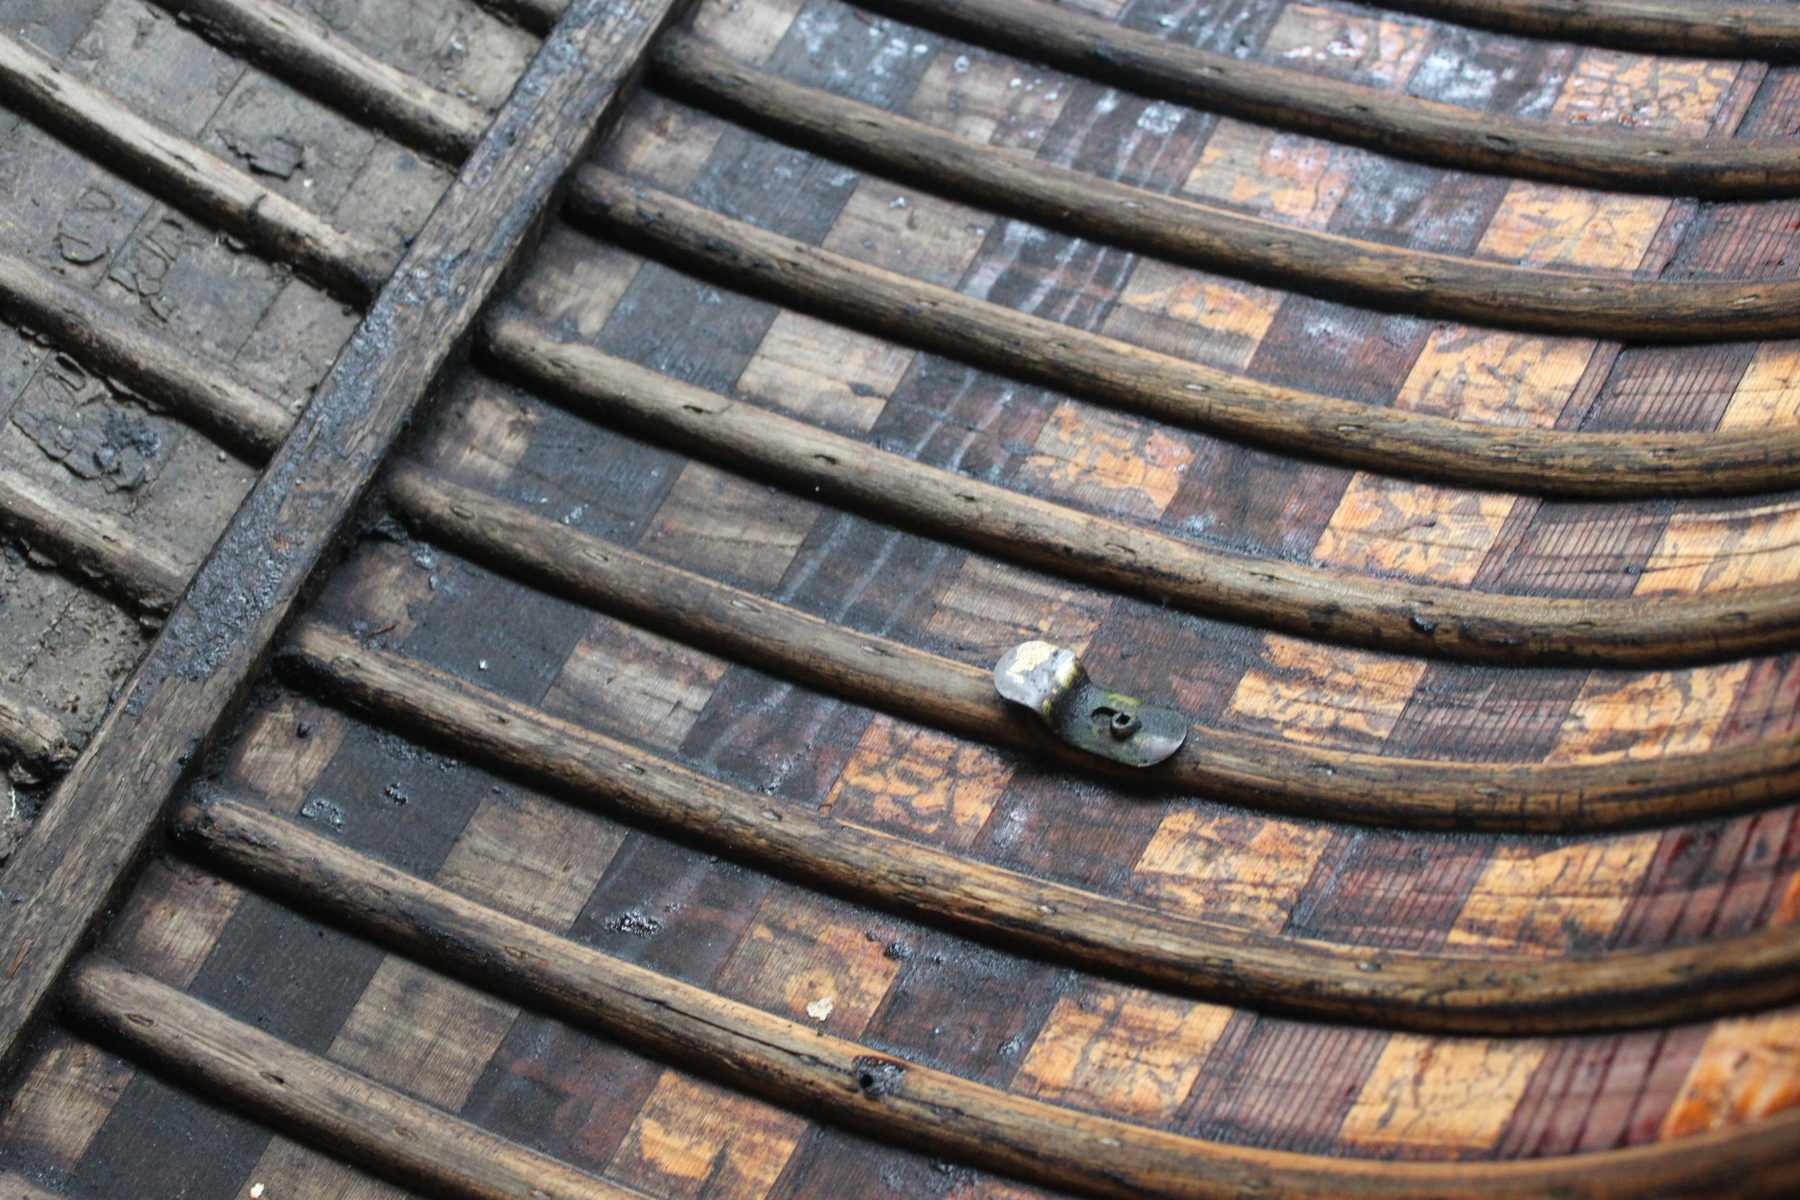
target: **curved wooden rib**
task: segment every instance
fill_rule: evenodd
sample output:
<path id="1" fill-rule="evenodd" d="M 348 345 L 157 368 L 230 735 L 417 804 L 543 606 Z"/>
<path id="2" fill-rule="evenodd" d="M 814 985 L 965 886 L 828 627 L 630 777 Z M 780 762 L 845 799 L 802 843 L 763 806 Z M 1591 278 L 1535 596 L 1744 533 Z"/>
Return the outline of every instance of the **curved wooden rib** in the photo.
<path id="1" fill-rule="evenodd" d="M 433 668 L 365 646 L 347 634 L 309 621 L 298 628 L 282 661 L 331 698 L 463 755 L 772 871 L 1046 958 L 1159 986 L 1260 1008 L 1409 1029 L 1510 1034 L 1604 1030 L 1674 1022 L 1785 1002 L 1800 995 L 1800 926 L 1779 927 L 1696 946 L 1561 958 L 1453 958 L 1289 938 L 1178 915 L 1023 874 L 744 792 L 661 757 L 489 692 Z"/>
<path id="2" fill-rule="evenodd" d="M 327 26 L 310 15 L 275 0 L 155 0 L 182 21 L 227 50 L 249 56 L 272 72 L 359 120 L 416 149 L 453 164 L 461 162 L 479 140 L 489 118 L 476 106 L 432 87 L 335 36 Z"/>
<path id="3" fill-rule="evenodd" d="M 64 768 L 75 759 L 76 752 L 66 728 L 57 716 L 7 689 L 0 688 L 0 763 L 19 762 L 33 770 Z"/>
<path id="4" fill-rule="evenodd" d="M 604 1181 L 412 1098 L 327 1059 L 301 1050 L 160 982 L 103 959 L 87 959 L 72 970 L 65 996 L 73 1017 L 110 1043 L 152 1060 L 171 1073 L 204 1085 L 211 1098 L 220 1094 L 322 1152 L 366 1166 L 376 1174 L 432 1196 L 476 1200 L 645 1200 L 644 1193 Z"/>
<path id="5" fill-rule="evenodd" d="M 1791 1110 L 1747 1129 L 1619 1151 L 1504 1163 L 1392 1163 L 1305 1155 L 1208 1142 L 1022 1097 L 822 1032 L 593 950 L 462 898 L 241 803 L 221 801 L 177 814 L 177 835 L 203 856 L 299 905 L 316 908 L 363 936 L 636 1046 L 844 1125 L 1054 1187 L 1072 1187 L 1098 1196 L 1175 1198 L 1308 1197 L 1617 1197 L 1715 1187 L 1765 1189 L 1771 1196 L 1800 1182 L 1800 1110 Z"/>
<path id="6" fill-rule="evenodd" d="M 552 28 L 566 5 L 566 0 L 474 0 L 479 6 L 502 19 L 541 36 Z"/>
<path id="7" fill-rule="evenodd" d="M 1800 159 L 1789 140 L 1711 140 L 1615 126 L 1577 126 L 1488 113 L 1170 42 L 1082 12 L 1056 0 L 863 0 L 878 11 L 1139 93 L 1437 165 L 1599 188 L 1724 199 L 1770 198 L 1800 191 Z"/>
<path id="8" fill-rule="evenodd" d="M 1306 392 L 1180 359 L 974 298 L 774 234 L 594 168 L 583 168 L 569 197 L 572 212 L 614 236 L 736 287 L 749 288 L 832 320 L 1094 400 L 1207 431 L 1363 468 L 1431 479 L 1455 485 L 1564 496 L 1615 498 L 1772 491 L 1800 485 L 1800 429 L 1704 433 L 1587 432 L 1481 424 Z"/>
<path id="9" fill-rule="evenodd" d="M 1412 313 L 1549 332 L 1637 341 L 1699 341 L 1800 335 L 1800 281 L 1671 281 L 1531 268 L 1396 247 L 1303 228 L 1114 182 L 1053 165 L 1016 151 L 981 144 L 883 110 L 752 69 L 689 34 L 671 32 L 652 51 L 659 78 L 696 102 L 817 153 L 832 155 L 931 190 L 1129 249 L 1206 269 L 1265 280 L 1338 301 L 1349 299 Z"/>
<path id="10" fill-rule="evenodd" d="M 1744 3 L 1734 0 L 1373 0 L 1376 6 L 1513 33 L 1641 50 L 1655 54 L 1790 60 L 1800 54 L 1800 9 L 1789 3 Z"/>
<path id="11" fill-rule="evenodd" d="M 187 585 L 187 572 L 166 550 L 135 535 L 111 517 L 75 506 L 17 473 L 0 473 L 0 527 L 9 528 L 55 561 L 66 574 L 107 591 L 147 612 L 166 613 Z"/>
<path id="12" fill-rule="evenodd" d="M 282 264 L 289 265 L 344 299 L 360 304 L 369 302 L 395 264 L 396 256 L 335 227 L 321 217 L 260 184 L 252 176 L 184 138 L 159 127 L 14 39 L 0 35 L 0 98 L 64 136 L 107 168 L 127 175 L 165 199 L 238 236 Z"/>
<path id="13" fill-rule="evenodd" d="M 0 312 L 19 325 L 39 333 L 89 367 L 114 377 L 162 404 L 257 462 L 266 459 L 279 446 L 294 418 L 278 404 L 257 392 L 226 366 L 129 319 L 88 292 L 71 286 L 21 259 L 0 252 Z"/>
<path id="14" fill-rule="evenodd" d="M 1771 585 L 1712 595 L 1570 599 L 1481 592 L 1336 572 L 1311 566 L 1208 549 L 1138 525 L 1102 517 L 924 464 L 788 417 L 677 381 L 585 346 L 559 341 L 530 320 L 510 315 L 492 320 L 485 330 L 486 351 L 509 370 L 609 422 L 623 422 L 729 467 L 789 482 L 1003 557 L 1211 616 L 1385 650 L 1505 663 L 1579 662 L 1615 665 L 1662 665 L 1742 656 L 1792 644 L 1800 633 L 1800 589 Z"/>
<path id="15" fill-rule="evenodd" d="M 665 564 L 468 488 L 437 480 L 416 467 L 401 467 L 386 480 L 390 499 L 412 527 L 509 574 L 706 650 L 951 733 L 996 744 L 1135 787 L 1197 793 L 1312 817 L 1411 827 L 1574 833 L 1701 819 L 1767 804 L 1800 790 L 1800 735 L 1645 762 L 1582 764 L 1451 762 L 1383 756 L 1197 725 L 1180 751 L 1163 766 L 1143 772 L 1066 748 L 997 694 L 988 670 L 845 628 L 777 602 Z"/>

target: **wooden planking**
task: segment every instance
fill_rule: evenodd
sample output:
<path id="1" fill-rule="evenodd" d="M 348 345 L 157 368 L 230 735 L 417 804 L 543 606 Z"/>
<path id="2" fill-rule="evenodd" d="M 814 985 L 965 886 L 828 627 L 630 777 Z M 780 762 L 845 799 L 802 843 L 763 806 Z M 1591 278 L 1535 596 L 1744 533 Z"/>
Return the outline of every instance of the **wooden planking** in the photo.
<path id="1" fill-rule="evenodd" d="M 1516 33 L 1626 47 L 1657 54 L 1790 59 L 1800 52 L 1800 17 L 1779 4 L 1744 3 L 1739 0 L 1382 0 L 1381 6 Z"/>
<path id="2" fill-rule="evenodd" d="M 226 533 L 90 748 L 10 867 L 8 880 L 33 902 L 7 913 L 6 944 L 18 947 L 19 967 L 0 986 L 0 1057 L 12 1056 L 82 934 L 138 857 L 158 811 L 192 757 L 259 665 L 266 647 L 411 412 L 459 349 L 476 313 L 529 241 L 561 178 L 633 77 L 639 53 L 673 10 L 666 2 L 615 8 L 585 0 L 572 9 L 402 262 L 328 380 Z M 81 873 L 55 870 L 64 861 L 84 864 Z"/>

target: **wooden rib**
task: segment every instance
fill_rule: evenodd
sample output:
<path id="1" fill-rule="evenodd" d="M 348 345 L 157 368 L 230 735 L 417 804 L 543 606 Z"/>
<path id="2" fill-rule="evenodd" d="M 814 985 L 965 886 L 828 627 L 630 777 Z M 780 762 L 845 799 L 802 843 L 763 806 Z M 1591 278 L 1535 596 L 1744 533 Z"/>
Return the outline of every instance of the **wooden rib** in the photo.
<path id="1" fill-rule="evenodd" d="M 10 944 L 21 948 L 0 981 L 0 1066 L 14 1057 L 75 948 L 141 854 L 164 803 L 258 670 L 271 640 L 317 565 L 347 525 L 379 463 L 446 366 L 463 351 L 476 314 L 538 232 L 563 180 L 635 76 L 643 49 L 675 10 L 677 0 L 574 0 L 365 318 L 116 702 L 87 750 L 55 794 L 8 865 L 8 891 L 30 899 L 8 911 Z"/>
<path id="2" fill-rule="evenodd" d="M 109 515 L 75 505 L 18 473 L 0 473 L 0 527 L 7 528 L 55 561 L 63 572 L 119 597 L 145 612 L 166 613 L 185 587 L 188 573 L 165 549 L 133 533 Z"/>
<path id="3" fill-rule="evenodd" d="M 833 156 L 959 199 L 1172 261 L 1272 282 L 1338 301 L 1353 300 L 1412 313 L 1549 332 L 1637 341 L 1700 341 L 1800 335 L 1800 281 L 1677 281 L 1533 268 L 1404 248 L 1304 228 L 1106 180 L 1038 160 L 1019 151 L 978 143 L 916 121 L 746 66 L 690 34 L 673 32 L 659 41 L 652 58 L 661 79 L 685 97 L 813 152 Z"/>
<path id="4" fill-rule="evenodd" d="M 46 338 L 87 366 L 123 382 L 132 390 L 158 402 L 255 461 L 265 460 L 280 445 L 294 417 L 244 382 L 231 368 L 133 321 L 84 290 L 72 286 L 20 258 L 0 252 L 0 311 L 15 323 Z"/>
<path id="5" fill-rule="evenodd" d="M 1800 428 L 1699 433 L 1591 432 L 1498 426 L 1361 403 L 1274 384 L 1159 353 L 972 297 L 771 233 L 590 166 L 577 174 L 570 210 L 611 235 L 733 286 L 746 287 L 840 323 L 1170 422 L 1368 469 L 1432 479 L 1460 486 L 1564 496 L 1623 498 L 1770 491 L 1800 485 Z"/>
<path id="6" fill-rule="evenodd" d="M 459 163 L 479 141 L 488 119 L 479 107 L 432 87 L 335 36 L 329 27 L 311 16 L 277 0 L 155 0 L 185 23 L 229 51 L 249 56 L 270 71 L 337 108 L 416 149 L 450 163 Z"/>
<path id="7" fill-rule="evenodd" d="M 1800 10 L 1790 3 L 1743 3 L 1732 0 L 1374 0 L 1377 6 L 1513 33 L 1641 50 L 1654 54 L 1714 57 L 1743 57 L 1785 61 L 1800 55 Z"/>
<path id="8" fill-rule="evenodd" d="M 0 688 L 0 758 L 22 763 L 32 770 L 63 768 L 73 761 L 76 752 L 66 728 L 59 717 L 8 689 Z"/>
<path id="9" fill-rule="evenodd" d="M 227 1098 L 285 1133 L 335 1159 L 353 1162 L 384 1178 L 438 1197 L 479 1200 L 644 1200 L 643 1193 L 598 1178 L 486 1130 L 257 1029 L 163 983 L 104 959 L 88 959 L 72 970 L 66 997 L 72 1016 L 106 1041 L 196 1084 L 209 1099 Z"/>
<path id="10" fill-rule="evenodd" d="M 309 621 L 298 626 L 282 661 L 290 670 L 338 702 L 462 755 L 771 871 L 1045 958 L 1192 994 L 1272 1010 L 1407 1029 L 1511 1034 L 1605 1030 L 1668 1023 L 1780 1003 L 1800 996 L 1800 926 L 1775 928 L 1700 945 L 1600 955 L 1471 959 L 1352 946 L 1274 935 L 1162 911 L 1020 873 L 740 790 L 664 758 L 490 692 L 423 664 L 365 646 L 346 633 Z"/>
<path id="11" fill-rule="evenodd" d="M 413 528 L 515 576 L 707 650 L 951 733 L 985 741 L 1140 788 L 1202 794 L 1303 815 L 1411 827 L 1574 833 L 1704 819 L 1768 804 L 1800 792 L 1800 734 L 1644 762 L 1564 764 L 1423 761 L 1307 744 L 1198 725 L 1175 757 L 1152 771 L 1125 768 L 1063 746 L 996 693 L 989 670 L 845 628 L 774 601 L 662 563 L 471 489 L 438 480 L 416 467 L 402 467 L 385 480 L 390 499 Z"/>
<path id="12" fill-rule="evenodd" d="M 868 6 L 897 17 L 1154 97 L 1450 168 L 1462 168 L 1588 187 L 1723 199 L 1759 199 L 1793 194 L 1800 186 L 1800 160 L 1790 140 L 1708 139 L 1616 126 L 1575 126 L 1485 112 L 1204 50 L 1143 33 L 1050 0 L 863 0 Z"/>
<path id="13" fill-rule="evenodd" d="M 567 0 L 474 0 L 478 5 L 499 18 L 519 26 L 530 32 L 542 34 L 552 27 L 566 6 Z"/>
<path id="14" fill-rule="evenodd" d="M 0 98 L 62 136 L 107 168 L 131 178 L 163 199 L 245 240 L 275 261 L 294 268 L 344 299 L 363 304 L 380 288 L 394 264 L 393 256 L 262 185 L 250 174 L 131 111 L 129 107 L 68 73 L 63 67 L 9 36 L 0 35 Z"/>
<path id="15" fill-rule="evenodd" d="M 1307 1155 L 1203 1141 L 1019 1096 L 788 1020 L 596 951 L 428 884 L 246 805 L 224 800 L 180 813 L 177 834 L 207 858 L 300 905 L 317 908 L 364 936 L 628 1043 L 828 1120 L 1038 1183 L 1112 1197 L 1288 1197 L 1617 1197 L 1675 1193 L 1725 1183 L 1774 1193 L 1800 1182 L 1800 1109 L 1743 1129 L 1627 1150 L 1507 1163 L 1390 1163 Z"/>
<path id="16" fill-rule="evenodd" d="M 734 469 L 813 489 L 838 502 L 1040 568 L 1215 617 L 1384 650 L 1505 663 L 1573 662 L 1645 666 L 1739 657 L 1792 644 L 1800 633 L 1800 589 L 1772 585 L 1710 595 L 1569 599 L 1482 592 L 1347 573 L 1271 558 L 1255 558 L 1196 545 L 1143 526 L 1095 515 L 921 463 L 792 418 L 680 382 L 583 345 L 561 342 L 531 320 L 508 314 L 485 328 L 485 349 L 506 369 L 610 423 L 624 423 Z"/>

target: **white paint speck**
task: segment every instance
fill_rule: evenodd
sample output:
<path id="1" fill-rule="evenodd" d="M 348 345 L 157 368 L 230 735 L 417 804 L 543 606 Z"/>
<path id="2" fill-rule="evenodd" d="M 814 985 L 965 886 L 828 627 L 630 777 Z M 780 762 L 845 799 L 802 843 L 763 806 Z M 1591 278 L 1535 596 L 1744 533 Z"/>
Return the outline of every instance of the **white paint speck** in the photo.
<path id="1" fill-rule="evenodd" d="M 478 661 L 478 669 L 485 672 L 489 669 L 489 660 L 483 659 Z"/>
<path id="2" fill-rule="evenodd" d="M 834 999 L 828 995 L 817 999 L 807 1005 L 805 1010 L 808 1016 L 818 1021 L 824 1021 L 829 1018 L 835 1007 Z"/>

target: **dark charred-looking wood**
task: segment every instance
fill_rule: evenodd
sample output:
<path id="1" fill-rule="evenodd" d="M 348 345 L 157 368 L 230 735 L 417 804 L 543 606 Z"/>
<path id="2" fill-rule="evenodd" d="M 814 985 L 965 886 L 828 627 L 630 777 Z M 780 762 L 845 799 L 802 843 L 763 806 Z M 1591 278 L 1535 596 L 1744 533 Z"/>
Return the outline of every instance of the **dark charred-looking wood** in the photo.
<path id="1" fill-rule="evenodd" d="M 1480 592 L 1343 573 L 1301 564 L 1207 549 L 1148 528 L 1091 514 L 924 464 L 777 413 L 706 391 L 579 344 L 559 341 L 529 319 L 506 315 L 486 326 L 486 348 L 508 369 L 610 423 L 628 424 L 733 469 L 770 476 L 1004 557 L 1208 615 L 1312 637 L 1401 652 L 1514 664 L 1573 662 L 1615 665 L 1663 665 L 1735 657 L 1791 645 L 1800 633 L 1800 591 L 1778 586 L 1672 597 L 1571 599 Z"/>
<path id="2" fill-rule="evenodd" d="M 181 810 L 176 834 L 205 859 L 388 946 L 626 1042 L 845 1125 L 1036 1182 L 1109 1197 L 1466 1197 L 1513 1196 L 1626 1197 L 1652 1190 L 1671 1195 L 1725 1181 L 1770 1196 L 1800 1182 L 1800 1113 L 1787 1112 L 1749 1128 L 1626 1150 L 1508 1163 L 1400 1164 L 1306 1155 L 1202 1141 L 1020 1096 L 841 1038 L 606 955 L 412 877 L 247 805 L 225 800 Z"/>
<path id="3" fill-rule="evenodd" d="M 658 561 L 406 466 L 387 477 L 388 494 L 403 517 L 422 532 L 515 576 L 706 650 L 922 723 L 1152 791 L 1200 793 L 1301 815 L 1413 827 L 1573 833 L 1700 819 L 1772 803 L 1800 789 L 1800 737 L 1774 737 L 1646 762 L 1560 764 L 1420 760 L 1362 752 L 1197 725 L 1175 757 L 1153 770 L 1124 769 L 1056 742 L 995 691 L 990 670 L 824 621 L 804 612 Z"/>
<path id="4" fill-rule="evenodd" d="M 1379 0 L 1377 6 L 1506 32 L 1645 51 L 1652 54 L 1751 58 L 1785 62 L 1800 56 L 1800 13 L 1792 4 L 1730 0 Z"/>
<path id="5" fill-rule="evenodd" d="M 61 770 L 74 760 L 76 750 L 61 718 L 8 689 L 0 688 L 0 763 L 21 763 L 29 770 Z"/>
<path id="6" fill-rule="evenodd" d="M 1739 199 L 1779 197 L 1800 190 L 1800 159 L 1787 141 L 1709 140 L 1617 126 L 1583 127 L 1488 113 L 1171 42 L 1079 11 L 1055 0 L 867 0 L 868 7 L 913 22 L 1153 97 L 1443 166 L 1615 190 Z"/>
<path id="7" fill-rule="evenodd" d="M 247 686 L 316 566 L 343 530 L 382 458 L 447 365 L 463 352 L 478 311 L 534 240 L 566 174 L 635 77 L 642 51 L 675 8 L 671 0 L 575 0 L 421 232 L 281 449 L 235 517 L 82 757 L 51 800 L 8 867 L 8 889 L 31 899 L 0 914 L 6 943 L 21 948 L 0 984 L 0 1063 L 14 1055 L 77 945 L 140 856 L 161 810 L 197 753 Z"/>
<path id="8" fill-rule="evenodd" d="M 644 1194 L 603 1180 L 503 1138 L 237 1020 L 165 984 L 102 959 L 88 959 L 72 970 L 66 997 L 71 1016 L 103 1040 L 215 1095 L 228 1098 L 277 1128 L 331 1156 L 359 1164 L 379 1176 L 436 1196 L 472 1200 L 641 1200 Z"/>
<path id="9" fill-rule="evenodd" d="M 1329 299 L 1490 325 L 1631 341 L 1710 341 L 1800 335 L 1800 281 L 1674 281 L 1531 268 L 1381 244 L 1281 223 L 1084 174 L 1012 150 L 981 144 L 895 114 L 745 66 L 691 34 L 672 32 L 654 50 L 654 64 L 663 83 L 695 102 L 803 147 L 999 212 L 1179 263 L 1279 284 Z"/>
<path id="10" fill-rule="evenodd" d="M 703 274 L 887 337 L 1171 422 L 1362 468 L 1476 487 L 1563 496 L 1615 498 L 1773 491 L 1800 484 L 1800 429 L 1696 433 L 1593 432 L 1498 426 L 1367 404 L 1270 383 L 1160 353 L 975 298 L 757 228 L 595 168 L 582 168 L 570 198 L 573 213 L 608 233 Z"/>
<path id="11" fill-rule="evenodd" d="M 1283 937 L 1169 913 L 1025 874 L 767 799 L 402 657 L 368 648 L 349 635 L 309 621 L 296 629 L 285 660 L 289 670 L 333 699 L 440 746 L 758 866 L 1058 962 L 1251 1007 L 1400 1028 L 1485 1033 L 1566 1032 L 1635 1027 L 1775 1004 L 1800 996 L 1800 933 L 1791 927 L 1673 949 L 1562 958 L 1454 958 Z"/>
<path id="12" fill-rule="evenodd" d="M 541 34 L 547 32 L 554 24 L 566 6 L 568 0 L 474 0 L 485 10 L 528 31 Z"/>
<path id="13" fill-rule="evenodd" d="M 434 88 L 337 37 L 324 23 L 294 7 L 271 0 L 156 0 L 186 24 L 228 50 L 245 55 L 289 82 L 403 143 L 447 162 L 458 163 L 474 148 L 488 120 L 477 106 Z"/>
<path id="14" fill-rule="evenodd" d="M 263 461 L 277 449 L 293 421 L 292 414 L 248 385 L 230 367 L 132 320 L 84 290 L 72 286 L 21 259 L 0 252 L 0 311 L 20 326 L 41 335 L 86 366 L 163 405 L 254 462 Z"/>
<path id="15" fill-rule="evenodd" d="M 291 267 L 351 303 L 366 303 L 381 286 L 394 264 L 393 256 L 262 185 L 250 174 L 148 120 L 11 37 L 0 35 L 0 99 L 69 140 L 76 148 L 175 205 L 239 237 L 275 261 Z"/>
<path id="16" fill-rule="evenodd" d="M 31 544 L 71 577 L 117 597 L 147 613 L 167 613 L 187 582 L 187 571 L 166 550 L 131 532 L 114 518 L 69 501 L 18 474 L 0 472 L 0 527 Z"/>

